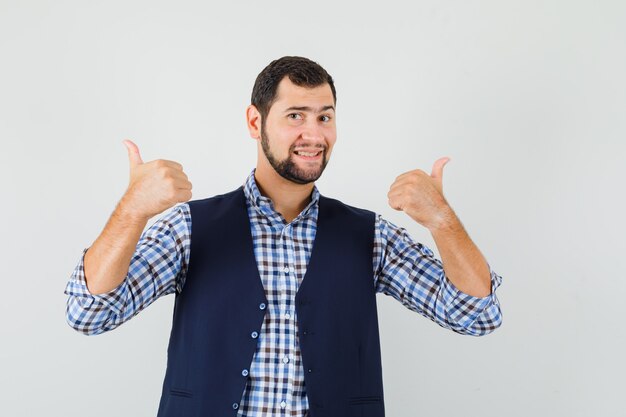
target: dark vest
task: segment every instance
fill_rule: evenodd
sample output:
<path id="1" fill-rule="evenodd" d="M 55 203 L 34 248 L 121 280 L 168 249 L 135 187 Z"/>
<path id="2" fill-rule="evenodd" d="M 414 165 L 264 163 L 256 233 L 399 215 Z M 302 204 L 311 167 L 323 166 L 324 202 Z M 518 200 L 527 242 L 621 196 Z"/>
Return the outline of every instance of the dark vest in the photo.
<path id="1" fill-rule="evenodd" d="M 206 199 L 188 202 L 192 218 L 191 249 L 187 275 L 183 291 L 176 294 L 166 370 L 158 417 L 217 417 L 236 416 L 254 354 L 266 311 L 267 300 L 257 267 L 243 186 L 231 192 Z M 337 200 L 320 196 L 316 235 L 306 273 L 295 298 L 299 340 L 305 377 L 305 388 L 310 405 L 309 417 L 384 417 L 382 373 L 373 270 L 374 212 L 345 205 Z"/>

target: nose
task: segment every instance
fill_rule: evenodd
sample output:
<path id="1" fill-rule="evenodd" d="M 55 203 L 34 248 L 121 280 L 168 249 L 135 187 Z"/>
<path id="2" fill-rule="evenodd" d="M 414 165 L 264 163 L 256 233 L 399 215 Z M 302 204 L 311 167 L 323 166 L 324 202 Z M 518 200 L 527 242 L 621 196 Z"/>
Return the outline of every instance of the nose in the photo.
<path id="1" fill-rule="evenodd" d="M 311 121 L 305 125 L 301 135 L 303 139 L 312 141 L 313 142 L 324 142 L 324 135 L 322 127 L 315 121 Z"/>

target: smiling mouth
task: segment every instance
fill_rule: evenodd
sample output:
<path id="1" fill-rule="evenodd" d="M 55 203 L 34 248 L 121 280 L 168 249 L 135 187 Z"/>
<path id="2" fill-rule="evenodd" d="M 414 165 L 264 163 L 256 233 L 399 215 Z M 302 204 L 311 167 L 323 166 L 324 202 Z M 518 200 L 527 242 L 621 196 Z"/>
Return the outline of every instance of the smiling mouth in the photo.
<path id="1" fill-rule="evenodd" d="M 318 159 L 321 155 L 323 151 L 321 150 L 320 150 L 316 152 L 294 151 L 294 154 L 301 158 L 305 160 L 314 160 Z"/>

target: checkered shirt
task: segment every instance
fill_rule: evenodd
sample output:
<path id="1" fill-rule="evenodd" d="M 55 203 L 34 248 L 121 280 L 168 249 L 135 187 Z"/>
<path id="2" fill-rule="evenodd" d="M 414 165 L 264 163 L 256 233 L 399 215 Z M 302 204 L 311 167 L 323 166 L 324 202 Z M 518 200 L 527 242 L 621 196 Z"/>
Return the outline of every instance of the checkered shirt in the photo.
<path id="1" fill-rule="evenodd" d="M 275 210 L 271 199 L 260 194 L 255 181 L 254 168 L 243 184 L 253 240 L 254 253 L 268 302 L 267 310 L 238 410 L 238 416 L 257 417 L 292 416 L 307 416 L 308 404 L 298 337 L 298 327 L 295 309 L 295 296 L 306 270 L 316 232 L 319 192 L 314 185 L 309 205 L 289 223 Z M 67 301 L 66 320 L 74 329 L 90 336 L 112 330 L 134 316 L 161 296 L 183 290 L 190 255 L 191 217 L 188 203 L 181 203 L 162 216 L 141 234 L 125 280 L 118 287 L 105 294 L 91 295 L 85 284 L 84 263 L 85 248 L 66 286 Z M 460 292 L 446 277 L 441 263 L 429 248 L 413 240 L 404 228 L 395 225 L 376 214 L 373 259 L 374 285 L 377 291 L 393 297 L 409 309 L 426 317 L 443 327 L 462 334 L 481 336 L 491 332 L 501 325 L 502 315 L 495 291 L 503 279 L 490 268 L 492 293 L 482 299 Z"/>

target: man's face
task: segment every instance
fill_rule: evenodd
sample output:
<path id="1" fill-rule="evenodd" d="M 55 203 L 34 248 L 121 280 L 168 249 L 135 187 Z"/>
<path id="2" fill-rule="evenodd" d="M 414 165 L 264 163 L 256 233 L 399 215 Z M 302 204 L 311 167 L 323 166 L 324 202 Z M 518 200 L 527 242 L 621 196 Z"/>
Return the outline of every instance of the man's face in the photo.
<path id="1" fill-rule="evenodd" d="M 316 181 L 321 175 L 329 160 L 332 148 L 336 140 L 336 132 L 334 102 L 332 92 L 328 83 L 313 88 L 299 87 L 292 83 L 286 76 L 279 84 L 277 92 L 277 98 L 271 107 L 261 127 L 261 145 L 266 158 L 270 164 L 279 175 L 288 180 L 300 184 L 304 184 Z"/>

